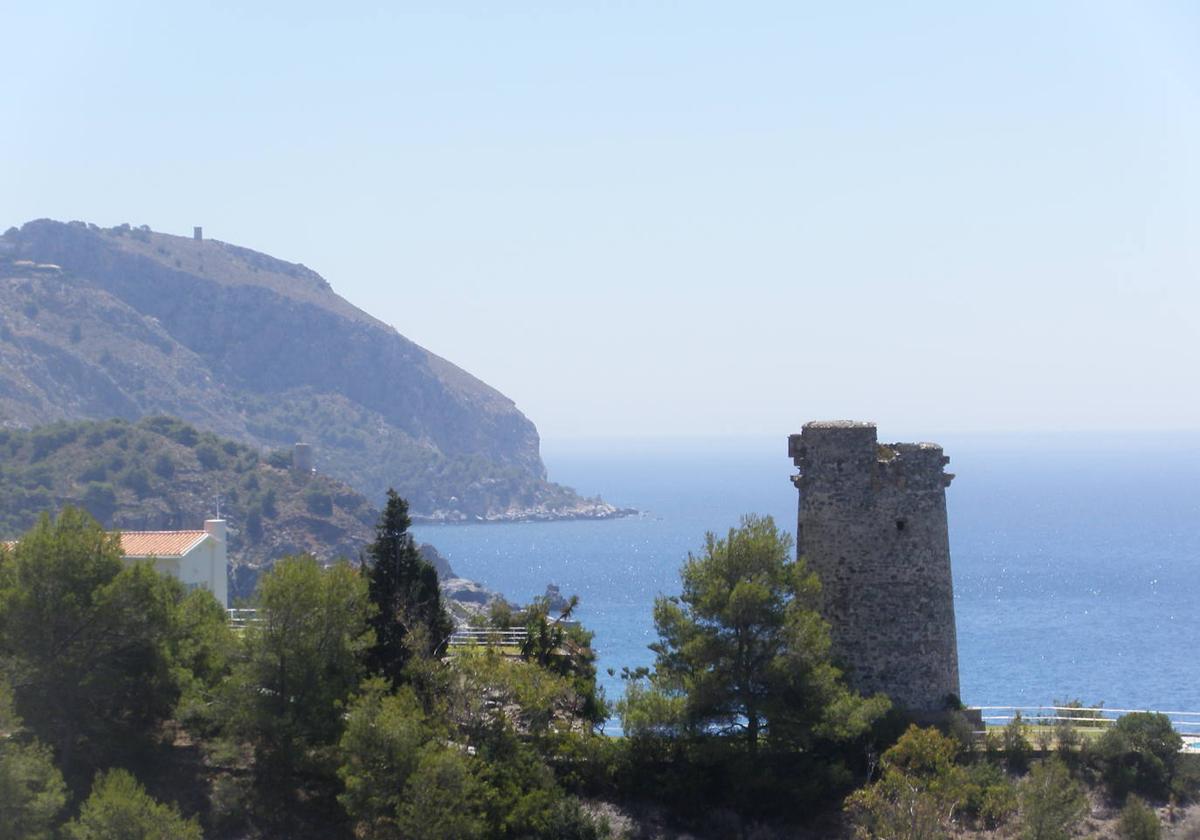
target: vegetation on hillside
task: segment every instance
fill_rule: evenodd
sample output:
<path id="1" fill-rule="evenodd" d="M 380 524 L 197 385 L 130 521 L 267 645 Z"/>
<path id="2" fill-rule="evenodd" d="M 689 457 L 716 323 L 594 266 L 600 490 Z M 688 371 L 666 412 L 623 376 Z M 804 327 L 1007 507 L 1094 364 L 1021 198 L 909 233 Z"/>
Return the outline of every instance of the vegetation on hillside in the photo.
<path id="1" fill-rule="evenodd" d="M 628 674 L 628 691 L 618 706 L 629 737 L 614 740 L 597 733 L 608 706 L 597 690 L 590 634 L 571 619 L 576 598 L 556 613 L 543 598 L 522 611 L 498 603 L 479 628 L 522 629 L 519 646 L 458 647 L 451 656 L 435 641 L 448 625 L 428 584 L 431 570 L 412 552 L 402 500 L 395 496 L 378 523 L 372 565 L 321 565 L 306 555 L 283 559 L 258 582 L 258 621 L 235 631 L 210 595 L 121 560 L 116 541 L 87 513 L 68 507 L 55 519 L 43 516 L 13 549 L 0 546 L 0 837 L 599 838 L 609 836 L 791 837 L 801 834 L 903 840 L 979 835 L 1049 840 L 1077 836 L 1101 806 L 1119 837 L 1152 840 L 1162 832 L 1157 806 L 1186 804 L 1198 791 L 1196 768 L 1162 715 L 1126 715 L 1097 739 L 1071 735 L 1032 745 L 1020 720 L 999 737 L 976 743 L 955 713 L 939 729 L 909 725 L 880 698 L 861 698 L 846 689 L 828 655 L 827 631 L 812 610 L 813 581 L 769 519 L 750 517 L 722 538 L 713 537 L 684 565 L 682 594 L 658 602 L 655 669 Z"/>
<path id="2" fill-rule="evenodd" d="M 299 475 L 289 469 L 290 452 L 260 454 L 257 449 L 197 429 L 176 419 L 159 416 L 132 423 L 121 421 L 58 423 L 26 431 L 0 429 L 0 536 L 12 539 L 33 525 L 41 511 L 71 504 L 87 510 L 106 527 L 133 530 L 198 529 L 218 512 L 229 521 L 229 558 L 241 567 L 258 568 L 289 554 L 310 553 L 327 562 L 340 557 L 356 558 L 369 541 L 376 510 L 362 495 L 333 478 L 319 474 Z M 234 568 L 234 582 L 243 576 L 251 583 L 238 594 L 249 594 L 254 579 Z"/>

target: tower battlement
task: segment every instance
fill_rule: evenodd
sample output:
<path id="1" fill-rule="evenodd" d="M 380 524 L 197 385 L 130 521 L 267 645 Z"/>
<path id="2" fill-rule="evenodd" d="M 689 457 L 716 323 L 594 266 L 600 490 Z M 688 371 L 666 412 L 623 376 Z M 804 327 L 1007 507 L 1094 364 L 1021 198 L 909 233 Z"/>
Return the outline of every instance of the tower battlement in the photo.
<path id="1" fill-rule="evenodd" d="M 940 446 L 929 443 L 878 443 L 876 425 L 852 420 L 805 423 L 800 434 L 789 435 L 789 454 L 799 471 L 792 479 L 799 492 L 797 551 L 822 580 L 821 611 L 830 625 L 835 656 L 846 669 L 848 681 L 860 693 L 887 693 L 896 703 L 921 714 L 942 710 L 949 696 L 959 697 L 959 684 L 945 492 L 954 476 L 943 470 L 949 461 Z"/>

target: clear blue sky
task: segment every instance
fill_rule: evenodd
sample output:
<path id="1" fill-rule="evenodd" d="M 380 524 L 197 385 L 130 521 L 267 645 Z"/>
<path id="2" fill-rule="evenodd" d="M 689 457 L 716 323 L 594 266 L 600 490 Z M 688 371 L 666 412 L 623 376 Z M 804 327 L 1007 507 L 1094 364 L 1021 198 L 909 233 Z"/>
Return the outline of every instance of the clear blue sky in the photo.
<path id="1" fill-rule="evenodd" d="M 786 434 L 808 418 L 873 418 L 898 435 L 941 431 L 1200 428 L 1200 13 L 1194 3 L 682 3 L 278 4 L 271 3 L 4 3 L 0 140 L 0 228 L 38 217 L 139 224 L 186 235 L 198 223 L 211 236 L 305 264 L 323 273 L 341 295 L 512 396 L 548 439 L 644 435 Z"/>

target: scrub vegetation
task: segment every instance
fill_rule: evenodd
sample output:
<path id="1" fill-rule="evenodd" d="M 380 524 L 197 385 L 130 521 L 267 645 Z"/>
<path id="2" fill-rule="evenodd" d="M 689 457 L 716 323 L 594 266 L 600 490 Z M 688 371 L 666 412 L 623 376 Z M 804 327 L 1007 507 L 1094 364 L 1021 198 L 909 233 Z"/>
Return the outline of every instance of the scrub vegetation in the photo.
<path id="1" fill-rule="evenodd" d="M 420 838 L 787 837 L 923 838 L 1002 836 L 1043 840 L 1081 836 L 1159 837 L 1197 792 L 1196 769 L 1165 717 L 1128 714 L 1095 739 L 1060 732 L 1053 743 L 1034 743 L 1020 720 L 998 737 L 976 741 L 960 712 L 948 710 L 939 728 L 916 725 L 884 697 L 856 696 L 829 657 L 828 630 L 816 612 L 817 582 L 770 519 L 750 516 L 724 536 L 711 535 L 681 569 L 682 591 L 656 602 L 655 667 L 626 673 L 626 694 L 611 705 L 598 689 L 590 634 L 572 618 L 578 600 L 552 605 L 544 599 L 520 609 L 499 602 L 474 628 L 510 640 L 508 646 L 448 645 L 451 630 L 432 571 L 412 545 L 406 502 L 391 493 L 364 563 L 324 566 L 304 555 L 283 559 L 260 579 L 255 596 L 258 620 L 236 630 L 211 596 L 122 561 L 117 540 L 86 512 L 68 506 L 55 519 L 43 515 L 15 546 L 0 548 L 0 837 Z M 607 737 L 599 728 L 615 711 L 627 737 Z"/>

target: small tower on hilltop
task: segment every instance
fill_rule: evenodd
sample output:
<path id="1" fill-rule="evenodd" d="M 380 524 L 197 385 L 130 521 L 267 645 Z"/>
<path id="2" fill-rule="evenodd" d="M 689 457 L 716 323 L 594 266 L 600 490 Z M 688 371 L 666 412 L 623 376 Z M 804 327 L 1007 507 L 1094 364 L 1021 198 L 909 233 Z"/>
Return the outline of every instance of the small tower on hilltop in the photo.
<path id="1" fill-rule="evenodd" d="M 310 475 L 315 472 L 313 446 L 306 443 L 298 442 L 294 444 L 292 454 L 292 471 L 298 474 L 306 476 Z"/>
<path id="2" fill-rule="evenodd" d="M 195 241 L 202 241 L 203 237 L 202 226 L 194 226 L 193 233 L 193 237 Z"/>
<path id="3" fill-rule="evenodd" d="M 822 614 L 830 625 L 834 657 L 846 668 L 848 684 L 861 693 L 885 692 L 897 705 L 921 716 L 939 713 L 960 694 L 945 489 L 954 477 L 942 470 L 949 460 L 938 445 L 926 443 L 879 444 L 874 423 L 834 421 L 806 423 L 800 433 L 789 436 L 789 453 L 800 472 L 792 479 L 799 492 L 797 552 L 820 577 Z"/>

